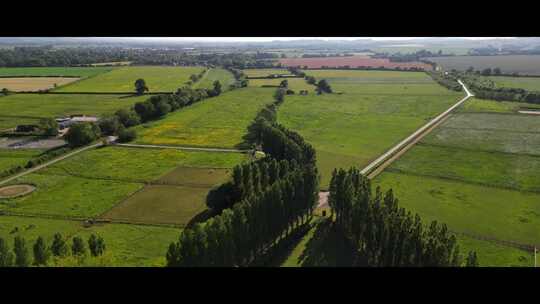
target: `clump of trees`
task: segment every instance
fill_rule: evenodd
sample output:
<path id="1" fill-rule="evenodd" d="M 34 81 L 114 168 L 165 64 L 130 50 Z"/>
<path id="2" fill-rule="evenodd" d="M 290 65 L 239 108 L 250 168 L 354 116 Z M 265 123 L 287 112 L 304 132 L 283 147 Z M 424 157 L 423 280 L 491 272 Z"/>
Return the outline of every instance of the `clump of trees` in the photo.
<path id="1" fill-rule="evenodd" d="M 483 75 L 492 75 L 490 70 L 486 69 L 479 73 L 477 72 L 454 72 L 455 77 L 460 77 L 474 93 L 475 97 L 482 99 L 487 99 L 501 101 L 512 101 L 528 103 L 540 104 L 540 91 L 531 91 L 520 88 L 515 88 L 499 87 L 490 79 Z"/>
<path id="2" fill-rule="evenodd" d="M 332 91 L 331 87 L 328 82 L 324 79 L 321 79 L 316 85 L 316 89 L 317 94 L 330 93 L 332 93 Z"/>
<path id="3" fill-rule="evenodd" d="M 39 127 L 42 131 L 44 136 L 54 136 L 58 135 L 58 124 L 55 119 L 51 118 L 41 118 L 39 122 Z"/>
<path id="4" fill-rule="evenodd" d="M 397 199 L 390 188 L 384 196 L 378 186 L 372 194 L 370 182 L 357 168 L 352 168 L 347 171 L 342 169 L 334 170 L 330 184 L 329 203 L 333 218 L 335 214 L 335 223 L 352 242 L 356 247 L 357 258 L 354 265 L 378 266 L 383 267 L 400 266 L 409 267 L 414 266 L 418 267 L 425 266 L 430 267 L 459 266 L 463 264 L 455 236 L 450 234 L 445 224 L 439 224 L 434 220 L 426 230 L 418 214 L 414 215 L 399 207 Z M 467 266 L 478 266 L 476 254 L 471 252 L 466 261 Z"/>
<path id="5" fill-rule="evenodd" d="M 0 237 L 0 267 L 11 267 L 15 266 L 19 267 L 42 266 L 49 265 L 52 257 L 59 259 L 65 258 L 71 255 L 83 260 L 87 253 L 86 245 L 81 237 L 73 237 L 71 247 L 67 243 L 66 239 L 59 233 L 56 233 L 50 246 L 47 243 L 45 239 L 41 236 L 37 238 L 32 247 L 32 255 L 23 236 L 15 236 L 13 250 L 10 250 L 8 243 L 4 239 Z M 104 238 L 92 234 L 88 240 L 88 246 L 91 256 L 96 257 L 103 255 L 106 249 Z"/>
<path id="6" fill-rule="evenodd" d="M 425 72 L 435 81 L 442 86 L 443 86 L 450 90 L 458 91 L 462 91 L 463 89 L 461 85 L 457 82 L 457 78 L 452 74 L 447 75 L 440 72 L 430 71 Z"/>
<path id="7" fill-rule="evenodd" d="M 78 123 L 71 126 L 67 132 L 64 137 L 65 139 L 72 148 L 86 145 L 98 139 L 101 133 L 101 131 L 98 125 L 94 123 Z"/>

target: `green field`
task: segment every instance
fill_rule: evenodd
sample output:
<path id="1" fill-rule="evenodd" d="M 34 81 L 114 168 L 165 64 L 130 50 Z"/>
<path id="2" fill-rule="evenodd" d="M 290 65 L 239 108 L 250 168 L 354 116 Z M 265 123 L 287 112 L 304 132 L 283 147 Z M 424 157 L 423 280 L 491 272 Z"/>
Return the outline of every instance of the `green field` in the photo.
<path id="1" fill-rule="evenodd" d="M 38 156 L 45 151 L 37 149 L 0 149 L 0 172 L 10 169 L 17 166 L 24 166 L 31 159 Z"/>
<path id="2" fill-rule="evenodd" d="M 540 91 L 540 77 L 517 77 L 497 76 L 493 76 L 488 78 L 493 81 L 497 87 L 514 88 L 520 88 L 531 91 Z"/>
<path id="3" fill-rule="evenodd" d="M 81 222 L 75 221 L 9 216 L 0 216 L 0 236 L 9 242 L 10 248 L 13 248 L 13 238 L 20 235 L 26 239 L 27 245 L 30 249 L 38 236 L 43 236 L 49 245 L 52 241 L 53 235 L 57 232 L 68 238 L 75 236 L 81 236 L 86 241 L 91 234 L 96 234 L 104 238 L 106 245 L 106 256 L 112 256 L 112 262 L 105 266 L 163 266 L 165 262 L 165 254 L 168 244 L 178 238 L 181 230 L 174 228 L 116 224 L 95 225 L 85 229 Z"/>
<path id="4" fill-rule="evenodd" d="M 224 69 L 220 68 L 212 68 L 205 74 L 204 78 L 193 84 L 193 88 L 203 88 L 212 89 L 214 81 L 219 81 L 222 86 L 222 90 L 224 91 L 228 90 L 230 85 L 234 84 L 235 80 L 234 76 L 228 71 Z"/>
<path id="5" fill-rule="evenodd" d="M 462 56 L 440 57 L 433 57 L 425 58 L 440 65 L 447 70 L 455 69 L 461 71 L 465 71 L 471 66 L 473 66 L 475 70 L 482 70 L 488 68 L 500 68 L 503 73 L 517 73 L 525 75 L 540 75 L 540 55 L 499 55 L 495 56 Z"/>
<path id="6" fill-rule="evenodd" d="M 25 122 L 35 122 L 40 118 L 46 117 L 47 118 L 81 114 L 92 116 L 95 115 L 100 116 L 102 115 L 113 114 L 117 109 L 128 108 L 136 102 L 147 100 L 148 96 L 129 96 L 107 95 L 49 94 L 18 94 L 0 98 L 0 128 L 14 127 Z"/>
<path id="7" fill-rule="evenodd" d="M 141 188 L 142 184 L 99 179 L 83 178 L 72 176 L 65 176 L 35 173 L 32 173 L 15 180 L 10 184 L 30 184 L 36 186 L 36 190 L 25 196 L 13 199 L 0 200 L 0 210 L 24 214 L 47 215 L 81 218 L 95 217 L 106 211 L 115 205 L 118 201 Z"/>
<path id="8" fill-rule="evenodd" d="M 243 73 L 249 77 L 265 77 L 271 75 L 277 74 L 281 74 L 290 75 L 291 73 L 286 69 L 245 69 L 244 68 Z"/>
<path id="9" fill-rule="evenodd" d="M 499 101 L 479 99 L 475 98 L 470 98 L 463 105 L 459 107 L 458 112 L 467 112 L 476 113 L 480 112 L 497 113 L 515 113 L 521 110 L 534 109 L 540 110 L 540 105 L 528 103 L 512 102 Z"/>
<path id="10" fill-rule="evenodd" d="M 288 88 L 294 91 L 297 95 L 300 90 L 307 90 L 310 92 L 315 92 L 315 86 L 308 84 L 305 79 L 301 78 L 278 78 L 276 79 L 249 79 L 249 86 L 252 87 L 275 86 L 278 87 L 283 80 L 288 80 Z"/>
<path id="11" fill-rule="evenodd" d="M 228 92 L 216 97 L 200 102 L 169 115 L 164 119 L 136 127 L 139 135 L 135 143 L 162 145 L 172 145 L 206 147 L 220 147 L 231 148 L 241 143 L 247 127 L 255 117 L 258 111 L 266 104 L 272 102 L 273 89 L 263 88 L 243 88 Z"/>
<path id="12" fill-rule="evenodd" d="M 169 149 L 153 149 L 118 147 L 106 147 L 86 151 L 39 171 L 44 174 L 67 175 L 96 179 L 108 179 L 112 180 L 143 183 L 155 180 L 167 174 L 179 166 L 190 167 L 230 168 L 245 160 L 245 154 L 235 153 L 200 152 L 191 152 Z"/>
<path id="13" fill-rule="evenodd" d="M 424 84 L 415 84 L 417 91 L 436 92 L 441 90 L 442 95 L 404 94 L 402 81 L 413 79 L 425 79 L 425 74 L 408 72 L 348 71 L 313 71 L 318 76 L 324 75 L 332 84 L 333 88 L 339 84 L 347 84 L 347 90 L 342 94 L 328 94 L 313 96 L 287 96 L 278 113 L 278 120 L 286 126 L 300 133 L 317 151 L 318 166 L 322 175 L 321 187 L 327 187 L 331 171 L 337 167 L 364 166 L 405 137 L 459 100 L 463 95 L 450 92 L 431 81 Z M 377 94 L 364 94 L 365 90 L 375 90 L 372 86 L 385 88 Z M 376 84 L 364 83 L 369 78 L 378 80 Z M 353 76 L 357 76 L 358 81 L 355 86 Z"/>
<path id="14" fill-rule="evenodd" d="M 8 67 L 2 67 L 0 70 L 0 76 L 12 76 L 16 77 L 21 76 L 60 76 L 83 77 L 89 77 L 114 70 L 110 67 L 21 67 L 23 68 L 16 67 L 12 68 Z"/>
<path id="15" fill-rule="evenodd" d="M 191 74 L 198 74 L 204 69 L 201 67 L 181 67 L 159 66 L 130 66 L 115 69 L 109 72 L 69 85 L 61 87 L 56 91 L 64 92 L 134 92 L 134 84 L 136 80 L 140 78 L 144 79 L 150 92 L 172 92 L 179 88 L 185 86 Z"/>

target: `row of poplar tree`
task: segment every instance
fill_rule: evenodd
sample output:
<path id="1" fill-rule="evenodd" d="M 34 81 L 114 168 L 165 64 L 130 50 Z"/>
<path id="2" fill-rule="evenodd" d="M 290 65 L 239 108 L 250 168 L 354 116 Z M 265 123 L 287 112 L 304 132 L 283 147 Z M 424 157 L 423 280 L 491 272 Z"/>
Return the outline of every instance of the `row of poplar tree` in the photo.
<path id="1" fill-rule="evenodd" d="M 14 238 L 14 247 L 12 252 L 7 242 L 2 238 L 0 238 L 0 267 L 9 267 L 14 266 L 23 267 L 27 267 L 31 265 L 40 266 L 47 265 L 51 256 L 61 258 L 68 256 L 70 252 L 74 257 L 81 257 L 86 255 L 86 247 L 82 237 L 74 237 L 70 247 L 60 233 L 56 233 L 53 238 L 53 241 L 49 247 L 44 238 L 39 236 L 32 247 L 33 257 L 33 263 L 31 260 L 30 252 L 25 239 L 19 235 Z M 103 238 L 92 234 L 88 240 L 88 247 L 92 256 L 96 257 L 103 254 L 106 247 Z"/>
<path id="2" fill-rule="evenodd" d="M 299 135 L 277 124 L 275 117 L 275 107 L 283 102 L 283 98 L 276 98 L 275 102 L 264 109 L 257 117 L 248 132 L 252 134 L 246 138 L 252 144 L 262 146 L 263 151 L 268 154 L 265 158 L 246 164 L 236 166 L 233 171 L 233 178 L 222 193 L 218 193 L 213 197 L 234 197 L 233 202 L 218 215 L 204 223 L 198 223 L 192 228 L 184 229 L 178 241 L 171 243 L 166 255 L 168 266 L 211 266 L 224 267 L 247 266 L 281 240 L 285 238 L 310 219 L 318 198 L 318 174 L 315 164 L 315 150 Z M 255 129 L 262 132 L 255 135 Z"/>
<path id="3" fill-rule="evenodd" d="M 428 227 L 424 226 L 419 215 L 413 215 L 398 205 L 398 199 L 394 197 L 392 190 L 388 190 L 384 196 L 378 187 L 373 195 L 369 180 L 357 168 L 352 168 L 347 171 L 342 169 L 334 170 L 330 184 L 329 204 L 337 225 L 353 243 L 357 250 L 356 264 L 364 266 L 414 266 L 418 267 L 425 266 L 431 267 L 460 266 L 464 264 L 455 236 L 449 232 L 445 224 L 439 224 L 434 220 Z M 468 266 L 478 266 L 476 252 L 470 252 L 464 263 Z"/>

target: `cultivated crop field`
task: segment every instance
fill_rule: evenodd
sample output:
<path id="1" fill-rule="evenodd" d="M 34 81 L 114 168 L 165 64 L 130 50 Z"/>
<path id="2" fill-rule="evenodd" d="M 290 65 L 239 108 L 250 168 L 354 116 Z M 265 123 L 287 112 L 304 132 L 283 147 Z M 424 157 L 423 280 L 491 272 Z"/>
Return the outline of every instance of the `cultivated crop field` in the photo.
<path id="1" fill-rule="evenodd" d="M 67 78 L 61 77 L 14 77 L 12 78 L 0 77 L 0 88 L 5 88 L 13 92 L 31 92 L 50 89 L 71 83 L 78 80 L 80 78 L 72 77 Z"/>
<path id="2" fill-rule="evenodd" d="M 13 127 L 26 122 L 34 122 L 42 118 L 52 118 L 78 114 L 83 114 L 91 116 L 96 115 L 98 116 L 112 114 L 119 109 L 128 108 L 132 105 L 137 102 L 146 100 L 147 96 L 96 95 L 78 94 L 16 94 L 1 98 L 0 107 L 0 127 L 4 128 Z"/>
<path id="3" fill-rule="evenodd" d="M 0 77 L 19 77 L 23 76 L 46 77 L 76 77 L 85 78 L 93 76 L 113 70 L 115 68 L 107 67 L 0 67 Z"/>
<path id="4" fill-rule="evenodd" d="M 150 92 L 172 92 L 181 87 L 189 80 L 190 75 L 194 74 L 198 74 L 204 69 L 201 67 L 181 67 L 159 66 L 128 66 L 115 69 L 107 73 L 101 74 L 86 80 L 75 83 L 71 85 L 62 87 L 56 91 L 61 92 L 134 92 L 134 84 L 137 79 L 143 78 Z"/>
<path id="5" fill-rule="evenodd" d="M 392 188 L 403 206 L 429 220 L 435 220 L 447 223 L 451 230 L 477 236 L 532 245 L 540 243 L 539 231 L 540 227 L 540 157 L 539 135 L 540 117 L 530 115 L 514 114 L 513 103 L 504 103 L 471 99 L 457 112 L 377 177 L 375 183 L 385 188 Z M 480 257 L 481 261 L 497 264 L 497 254 L 489 257 Z"/>
<path id="6" fill-rule="evenodd" d="M 275 89 L 269 88 L 244 88 L 224 93 L 171 114 L 161 120 L 145 124 L 137 127 L 138 137 L 135 143 L 159 145 L 172 145 L 185 146 L 231 148 L 241 143 L 247 127 L 252 121 L 260 109 L 266 104 L 272 102 Z"/>
<path id="7" fill-rule="evenodd" d="M 328 94 L 312 96 L 301 96 L 295 95 L 287 96 L 286 101 L 279 109 L 278 120 L 289 128 L 298 132 L 316 148 L 318 167 L 322 175 L 321 188 L 327 187 L 332 169 L 337 167 L 364 166 L 415 130 L 462 98 L 462 93 L 448 91 L 432 81 L 423 73 L 366 71 L 314 71 L 313 75 L 318 79 L 328 79 L 334 89 L 343 89 L 343 94 Z M 415 86 L 415 90 L 408 90 L 410 86 Z M 407 81 L 416 83 L 412 84 L 402 84 Z M 373 85 L 370 81 L 377 81 Z"/>
<path id="8" fill-rule="evenodd" d="M 516 73 L 526 75 L 540 75 L 540 55 L 501 55 L 497 56 L 462 56 L 440 57 L 431 57 L 426 59 L 437 63 L 447 70 L 456 69 L 456 70 L 465 71 L 471 66 L 478 70 L 489 68 L 494 68 L 498 67 L 505 73 Z"/>

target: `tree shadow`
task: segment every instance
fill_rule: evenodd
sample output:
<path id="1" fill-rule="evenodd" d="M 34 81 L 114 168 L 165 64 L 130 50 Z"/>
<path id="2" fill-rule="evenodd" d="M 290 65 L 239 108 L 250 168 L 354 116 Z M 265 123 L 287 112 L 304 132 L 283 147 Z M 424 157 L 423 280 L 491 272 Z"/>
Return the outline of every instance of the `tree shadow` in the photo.
<path id="1" fill-rule="evenodd" d="M 138 95 L 135 93 L 131 94 L 118 97 L 118 99 L 132 98 L 135 97 L 142 96 L 144 95 Z"/>
<path id="2" fill-rule="evenodd" d="M 304 250 L 299 257 L 299 264 L 303 267 L 349 267 L 355 264 L 355 248 L 350 241 L 337 226 L 330 219 L 326 219 L 317 226 L 312 238 L 308 241 Z"/>
<path id="3" fill-rule="evenodd" d="M 216 215 L 217 215 L 216 212 L 210 209 L 205 209 L 196 215 L 187 223 L 186 228 L 192 228 L 195 224 L 204 222 L 213 217 Z"/>

